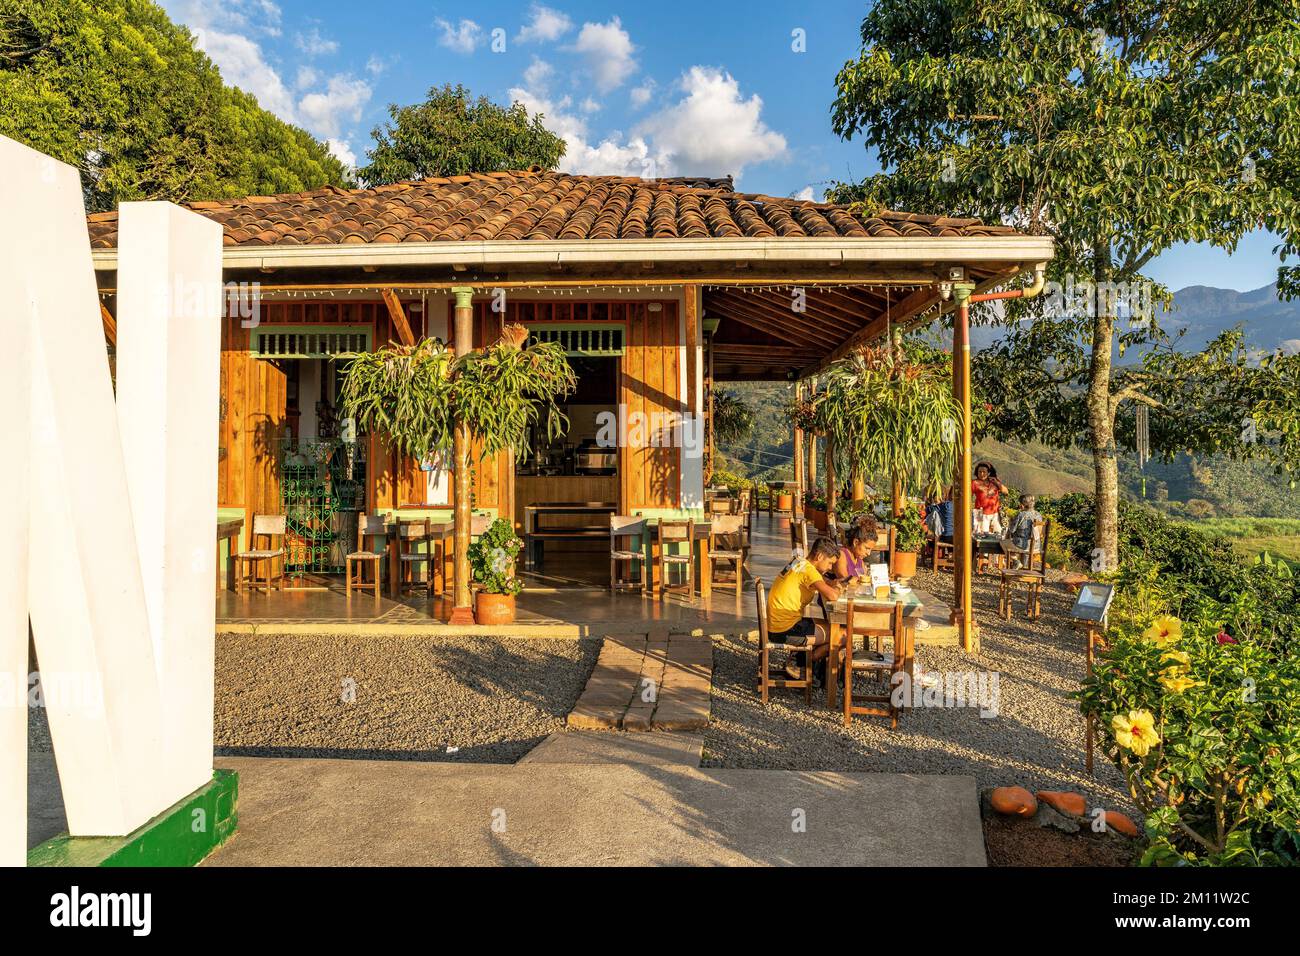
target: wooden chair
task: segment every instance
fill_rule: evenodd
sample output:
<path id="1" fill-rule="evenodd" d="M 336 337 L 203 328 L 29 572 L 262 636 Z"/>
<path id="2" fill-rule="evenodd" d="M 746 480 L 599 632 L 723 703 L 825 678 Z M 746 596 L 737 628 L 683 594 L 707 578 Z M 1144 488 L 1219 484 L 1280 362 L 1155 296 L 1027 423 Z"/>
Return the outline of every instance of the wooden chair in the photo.
<path id="1" fill-rule="evenodd" d="M 882 716 L 891 719 L 891 729 L 896 728 L 901 710 L 893 695 L 898 675 L 910 669 L 913 652 L 911 631 L 904 625 L 902 604 L 898 602 L 861 604 L 851 601 L 848 605 L 843 643 L 843 723 L 849 727 L 854 715 Z M 854 674 L 884 685 L 883 693 L 853 695 Z M 863 654 L 855 659 L 853 645 L 856 636 L 864 637 Z M 891 640 L 891 652 L 884 652 L 881 641 L 887 637 Z"/>
<path id="2" fill-rule="evenodd" d="M 724 515 L 732 513 L 735 500 L 729 497 L 723 496 L 716 496 L 709 498 L 706 502 L 706 513 L 710 515 L 719 514 Z"/>
<path id="3" fill-rule="evenodd" d="M 893 564 L 892 560 L 894 555 L 896 543 L 896 527 L 891 524 L 879 529 L 875 538 L 869 545 L 869 556 L 874 557 L 884 555 L 884 562 L 892 568 Z"/>
<path id="4" fill-rule="evenodd" d="M 385 555 L 380 551 L 366 550 L 366 539 L 387 536 L 387 523 L 384 515 L 368 515 L 362 512 L 358 517 L 357 550 L 348 554 L 345 560 L 346 593 L 349 598 L 353 589 L 363 590 L 372 589 L 376 598 L 380 597 L 381 569 Z M 372 579 L 368 583 L 365 579 L 364 568 L 371 567 Z"/>
<path id="5" fill-rule="evenodd" d="M 1041 594 L 1046 572 L 1046 552 L 1050 533 L 1051 519 L 1047 518 L 1042 521 L 1034 521 L 1033 535 L 1028 551 L 1011 550 L 1007 552 L 1007 566 L 1002 569 L 999 592 L 999 611 L 1004 620 L 1010 620 L 1012 616 L 1012 605 L 1016 589 L 1023 585 L 1027 588 L 1026 605 L 1026 617 L 1035 621 L 1041 614 Z M 1022 566 L 1014 569 L 1010 567 L 1010 558 L 1018 558 Z"/>
<path id="6" fill-rule="evenodd" d="M 752 491 L 751 503 L 754 514 L 766 510 L 770 516 L 772 511 L 773 492 L 765 485 L 755 485 Z"/>
<path id="7" fill-rule="evenodd" d="M 753 491 L 749 488 L 745 488 L 740 490 L 736 500 L 736 513 L 748 514 L 752 508 Z"/>
<path id="8" fill-rule="evenodd" d="M 813 680 L 812 674 L 811 645 L 807 645 L 808 652 L 805 656 L 800 678 L 791 679 L 786 672 L 784 659 L 774 668 L 771 659 L 765 589 L 761 580 L 755 580 L 755 592 L 759 629 L 759 683 L 758 690 L 763 706 L 768 704 L 770 688 L 803 689 L 805 704 L 811 704 Z M 778 645 L 786 649 L 786 654 L 804 649 Z"/>
<path id="9" fill-rule="evenodd" d="M 421 586 L 416 570 L 423 569 L 425 573 L 424 587 L 426 596 L 434 591 L 434 563 L 437 558 L 431 537 L 431 520 L 427 517 L 406 520 L 398 517 L 396 523 L 399 567 L 398 578 L 393 587 L 399 599 L 407 590 Z M 411 568 L 411 581 L 406 581 L 406 570 Z M 421 542 L 426 546 L 420 550 Z"/>
<path id="10" fill-rule="evenodd" d="M 646 522 L 644 518 L 630 516 L 610 515 L 610 590 L 614 591 L 635 589 L 644 590 L 646 586 L 646 561 L 644 551 L 633 547 L 632 542 L 640 543 L 641 536 L 645 533 Z M 624 562 L 630 563 L 627 582 L 619 582 L 618 571 L 619 565 Z M 632 581 L 632 572 L 639 569 L 639 573 L 637 581 Z"/>
<path id="11" fill-rule="evenodd" d="M 790 527 L 791 545 L 791 549 L 800 548 L 807 556 L 809 544 L 808 522 L 802 518 L 791 522 Z"/>
<path id="12" fill-rule="evenodd" d="M 236 590 L 240 590 L 246 580 L 251 590 L 263 586 L 269 593 L 272 581 L 276 582 L 277 590 L 284 590 L 285 564 L 286 554 L 284 544 L 287 522 L 286 515 L 253 515 L 249 540 L 250 550 L 235 555 L 235 568 Z M 258 578 L 258 567 L 265 567 L 265 576 Z M 279 574 L 274 574 L 277 557 L 279 561 Z M 259 539 L 265 538 L 265 546 L 259 546 Z"/>
<path id="13" fill-rule="evenodd" d="M 665 594 L 670 591 L 683 592 L 691 596 L 694 586 L 694 520 L 660 519 L 658 526 L 660 593 Z M 685 581 L 683 585 L 673 586 L 669 584 L 668 569 L 675 566 L 685 568 Z M 685 554 L 669 553 L 669 545 L 682 542 L 686 545 Z"/>
<path id="14" fill-rule="evenodd" d="M 931 554 L 931 570 L 936 572 L 942 570 L 953 571 L 955 567 L 954 559 L 955 551 L 955 545 L 952 541 L 944 542 L 937 536 L 931 536 L 932 549 Z"/>
<path id="15" fill-rule="evenodd" d="M 745 567 L 750 547 L 742 516 L 737 514 L 714 515 L 711 520 L 709 540 L 709 557 L 712 564 L 721 561 L 728 562 L 734 567 L 735 579 L 735 591 L 738 598 L 741 594 Z"/>

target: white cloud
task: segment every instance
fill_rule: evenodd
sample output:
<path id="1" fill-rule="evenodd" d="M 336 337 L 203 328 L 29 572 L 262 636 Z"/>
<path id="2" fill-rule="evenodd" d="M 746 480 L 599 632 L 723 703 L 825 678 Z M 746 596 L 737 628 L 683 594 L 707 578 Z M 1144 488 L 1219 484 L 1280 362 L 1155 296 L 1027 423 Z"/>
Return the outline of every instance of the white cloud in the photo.
<path id="1" fill-rule="evenodd" d="M 260 47 L 245 36 L 213 29 L 191 26 L 197 45 L 216 63 L 226 83 L 236 86 L 254 96 L 262 107 L 291 122 L 295 121 L 296 113 L 293 98 L 279 74 L 265 59 Z"/>
<path id="2" fill-rule="evenodd" d="M 687 175 L 740 175 L 746 165 L 781 158 L 787 153 L 785 137 L 768 127 L 761 118 L 762 100 L 756 94 L 743 99 L 737 80 L 718 68 L 694 66 L 682 78 L 679 85 L 685 95 L 681 100 L 644 120 L 634 132 L 653 141 L 677 173 Z"/>
<path id="3" fill-rule="evenodd" d="M 805 187 L 796 194 L 795 198 L 799 200 L 810 201 L 814 201 L 814 192 L 813 187 L 810 185 Z"/>
<path id="4" fill-rule="evenodd" d="M 530 11 L 531 19 L 520 31 L 516 37 L 516 42 L 524 43 L 535 42 L 552 42 L 573 28 L 572 21 L 566 14 L 539 4 L 533 4 Z"/>
<path id="5" fill-rule="evenodd" d="M 535 94 L 547 90 L 555 71 L 553 65 L 535 56 L 524 72 L 523 77 L 525 88 Z"/>
<path id="6" fill-rule="evenodd" d="M 356 156 L 348 140 L 331 139 L 326 142 L 330 152 L 349 170 L 356 170 Z"/>
<path id="7" fill-rule="evenodd" d="M 324 91 L 309 93 L 300 100 L 298 107 L 306 127 L 318 135 L 331 139 L 338 138 L 344 122 L 359 122 L 362 111 L 372 94 L 372 89 L 366 81 L 342 75 L 331 77 Z"/>
<path id="8" fill-rule="evenodd" d="M 483 30 L 476 22 L 463 18 L 454 26 L 448 21 L 442 18 L 437 18 L 434 25 L 442 30 L 442 35 L 438 41 L 440 45 L 459 53 L 471 54 L 483 40 Z"/>
<path id="9" fill-rule="evenodd" d="M 377 76 L 383 73 L 387 68 L 387 63 L 380 59 L 378 55 L 373 55 L 368 58 L 365 69 L 371 76 Z"/>
<path id="10" fill-rule="evenodd" d="M 628 33 L 622 27 L 619 17 L 614 17 L 606 24 L 584 23 L 575 43 L 573 49 L 585 57 L 597 88 L 599 92 L 606 93 L 620 86 L 639 68 L 633 55 L 635 50 Z"/>
<path id="11" fill-rule="evenodd" d="M 649 102 L 653 95 L 656 87 L 655 80 L 647 78 L 645 81 L 636 87 L 632 88 L 629 95 L 631 103 L 634 108 L 642 108 Z"/>
<path id="12" fill-rule="evenodd" d="M 187 25 L 195 36 L 196 45 L 215 62 L 225 82 L 252 94 L 263 108 L 329 142 L 336 155 L 353 154 L 343 134 L 344 125 L 357 122 L 373 91 L 367 82 L 342 73 L 326 76 L 310 65 L 300 66 L 294 78 L 295 94 L 252 36 L 279 35 L 280 9 L 272 0 L 227 0 L 219 4 L 187 0 L 163 0 L 171 18 Z M 315 36 L 317 50 L 338 49 L 335 41 L 323 40 L 315 30 L 294 40 L 308 53 L 308 38 Z"/>
<path id="13" fill-rule="evenodd" d="M 323 37 L 317 28 L 313 27 L 310 31 L 298 34 L 295 38 L 295 45 L 308 56 L 318 56 L 336 53 L 340 45 L 336 41 Z"/>
<path id="14" fill-rule="evenodd" d="M 601 104 L 589 96 L 576 106 L 571 96 L 554 97 L 547 90 L 555 70 L 536 57 L 526 72 L 523 85 L 510 90 L 510 97 L 531 111 L 543 113 L 543 125 L 565 141 L 566 152 L 558 167 L 564 172 L 652 177 L 679 175 L 741 175 L 746 166 L 786 155 L 786 138 L 766 126 L 761 117 L 762 101 L 758 96 L 742 97 L 737 80 L 720 69 L 696 66 L 683 75 L 677 87 L 682 96 L 676 102 L 647 117 L 627 134 L 617 130 L 595 137 L 586 118 Z M 812 199 L 813 191 L 810 185 L 801 196 Z"/>

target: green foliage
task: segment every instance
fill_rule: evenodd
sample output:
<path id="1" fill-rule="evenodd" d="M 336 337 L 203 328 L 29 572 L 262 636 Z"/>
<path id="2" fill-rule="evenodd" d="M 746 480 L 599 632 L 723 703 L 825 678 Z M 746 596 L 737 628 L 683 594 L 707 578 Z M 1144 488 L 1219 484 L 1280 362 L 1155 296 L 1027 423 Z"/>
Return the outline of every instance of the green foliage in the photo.
<path id="1" fill-rule="evenodd" d="M 1009 302 L 1000 314 L 985 306 L 987 315 L 1008 325 L 1002 348 L 978 356 L 974 378 L 993 407 L 992 434 L 1070 446 L 1084 434 L 1102 482 L 1114 488 L 1110 460 L 1116 444 L 1131 442 L 1133 402 L 1152 406 L 1153 445 L 1163 455 L 1183 449 L 1266 456 L 1278 464 L 1299 464 L 1300 409 L 1293 366 L 1244 363 L 1239 340 L 1229 334 L 1199 356 L 1175 355 L 1154 313 L 1169 293 L 1141 276 L 1146 263 L 1178 242 L 1208 242 L 1230 250 L 1244 234 L 1263 226 L 1291 239 L 1300 236 L 1296 142 L 1300 142 L 1300 40 L 1293 3 L 1240 0 L 1106 0 L 1082 5 L 1030 0 L 879 0 L 862 21 L 862 54 L 840 70 L 832 123 L 842 137 L 860 134 L 886 172 L 830 192 L 833 200 L 1014 223 L 1031 234 L 1052 236 L 1057 248 L 1047 276 L 1058 290 L 1079 285 L 1084 303 L 1056 294 Z M 1157 347 L 1135 367 L 1113 367 L 1113 352 L 1147 344 Z M 1249 416 L 1279 440 L 1275 447 L 1242 439 L 1242 421 Z M 1110 535 L 1114 514 L 1099 514 L 1098 538 Z"/>
<path id="2" fill-rule="evenodd" d="M 511 522 L 499 517 L 491 524 L 486 532 L 470 545 L 467 555 L 473 579 L 480 584 L 485 592 L 493 594 L 518 594 L 522 589 L 522 581 L 515 576 L 515 562 L 524 542 L 515 533 Z"/>
<path id="3" fill-rule="evenodd" d="M 891 517 L 888 522 L 896 528 L 895 546 L 898 551 L 919 553 L 926 540 L 926 531 L 916 502 L 905 501 L 900 515 Z"/>
<path id="4" fill-rule="evenodd" d="M 734 391 L 726 389 L 715 389 L 712 397 L 713 403 L 712 417 L 714 432 L 714 441 L 719 444 L 729 444 L 741 442 L 749 437 L 754 425 L 754 410 Z"/>
<path id="5" fill-rule="evenodd" d="M 549 169 L 556 167 L 566 148 L 562 139 L 543 127 L 541 114 L 530 115 L 520 102 L 505 108 L 480 95 L 476 100 L 464 86 L 450 84 L 430 89 L 426 102 L 407 106 L 389 105 L 391 121 L 371 131 L 376 145 L 367 154 L 371 162 L 357 172 L 363 181 L 372 186 L 407 180 L 529 168 L 534 165 Z"/>
<path id="6" fill-rule="evenodd" d="M 734 494 L 740 491 L 754 486 L 754 482 L 750 479 L 727 470 L 715 470 L 712 474 L 709 484 L 715 486 L 724 486 Z"/>
<path id="7" fill-rule="evenodd" d="M 1142 861 L 1149 865 L 1271 865 L 1300 863 L 1300 656 L 1297 652 L 1296 630 L 1269 625 L 1254 597 L 1243 593 L 1230 602 L 1219 602 L 1169 582 L 1150 562 L 1133 560 L 1119 574 L 1107 644 L 1079 695 L 1084 714 L 1096 718 L 1101 747 L 1123 772 L 1137 805 L 1145 814 L 1149 845 Z M 1131 723 L 1151 723 L 1145 741 L 1134 742 L 1126 732 Z"/>
<path id="8" fill-rule="evenodd" d="M 836 452 L 845 456 L 848 475 L 855 466 L 862 476 L 898 476 L 905 482 L 919 483 L 932 475 L 952 474 L 961 412 L 953 396 L 946 366 L 935 362 L 912 362 L 903 351 L 889 347 L 880 349 L 858 349 L 826 369 L 813 400 L 820 430 L 834 438 Z"/>
<path id="9" fill-rule="evenodd" d="M 346 171 L 321 142 L 260 108 L 252 96 L 223 84 L 216 66 L 194 47 L 190 32 L 172 23 L 158 6 L 147 0 L 0 0 L 0 132 L 79 169 L 89 211 L 109 210 L 123 201 L 161 199 L 182 202 L 350 184 Z"/>
<path id="10" fill-rule="evenodd" d="M 362 429 L 386 433 L 401 452 L 421 460 L 432 453 L 451 451 L 456 423 L 464 424 L 480 442 L 481 458 L 511 447 L 522 452 L 528 426 L 544 417 L 549 441 L 565 431 L 567 423 L 555 400 L 573 390 L 577 381 L 559 344 L 541 343 L 521 349 L 527 331 L 509 326 L 503 339 L 482 350 L 457 357 L 439 341 L 429 338 L 410 346 L 392 345 L 353 359 L 344 378 L 340 404 L 346 414 L 355 418 Z"/>

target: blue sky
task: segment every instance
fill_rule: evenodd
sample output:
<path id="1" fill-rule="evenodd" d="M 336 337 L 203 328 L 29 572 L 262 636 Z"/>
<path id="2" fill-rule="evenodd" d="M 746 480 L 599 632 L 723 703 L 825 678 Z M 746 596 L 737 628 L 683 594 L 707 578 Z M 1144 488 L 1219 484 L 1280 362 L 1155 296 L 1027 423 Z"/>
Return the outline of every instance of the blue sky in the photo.
<path id="1" fill-rule="evenodd" d="M 341 159 L 364 164 L 371 129 L 386 118 L 386 105 L 418 102 L 431 86 L 459 82 L 500 102 L 515 99 L 546 114 L 546 122 L 569 146 L 561 168 L 574 172 L 638 175 L 735 175 L 744 191 L 818 198 L 828 182 L 860 178 L 877 168 L 859 142 L 844 143 L 831 133 L 829 113 L 836 71 L 858 50 L 858 27 L 866 5 L 862 0 L 824 0 L 801 3 L 658 0 L 654 3 L 569 2 L 562 0 L 464 3 L 316 0 L 160 0 L 173 19 L 188 26 L 228 81 L 255 94 L 263 106 L 328 141 Z M 1209 247 L 1180 247 L 1159 258 L 1147 272 L 1173 288 L 1201 284 L 1246 290 L 1274 281 L 1273 236 L 1250 236 L 1232 257 Z"/>

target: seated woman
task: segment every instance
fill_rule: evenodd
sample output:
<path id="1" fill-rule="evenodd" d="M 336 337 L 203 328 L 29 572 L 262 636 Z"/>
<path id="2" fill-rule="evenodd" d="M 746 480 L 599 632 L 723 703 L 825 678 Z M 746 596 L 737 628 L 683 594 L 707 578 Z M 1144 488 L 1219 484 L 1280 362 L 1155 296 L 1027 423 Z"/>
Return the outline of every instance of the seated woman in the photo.
<path id="1" fill-rule="evenodd" d="M 940 500 L 932 501 L 927 507 L 925 521 L 928 527 L 938 526 L 938 532 L 937 538 L 945 543 L 952 543 L 955 529 L 954 517 L 955 511 L 951 488 L 946 488 Z M 935 514 L 939 515 L 937 521 L 931 517 Z"/>
<path id="2" fill-rule="evenodd" d="M 842 584 L 859 583 L 869 580 L 869 572 L 868 565 L 873 555 L 872 548 L 879 532 L 879 526 L 876 518 L 869 514 L 863 514 L 845 531 L 846 546 L 841 548 L 835 565 L 834 573 L 836 581 Z"/>
<path id="3" fill-rule="evenodd" d="M 839 548 L 829 537 L 819 537 L 811 545 L 806 559 L 797 557 L 779 574 L 768 594 L 767 606 L 769 641 L 794 647 L 806 647 L 811 639 L 811 650 L 791 654 L 791 661 L 786 666 L 791 679 L 798 679 L 800 670 L 805 666 L 806 654 L 811 653 L 814 678 L 824 685 L 828 644 L 828 637 L 825 626 L 804 615 L 804 609 L 819 594 L 831 602 L 839 596 L 837 588 L 826 581 L 825 575 L 833 569 L 839 556 Z"/>

